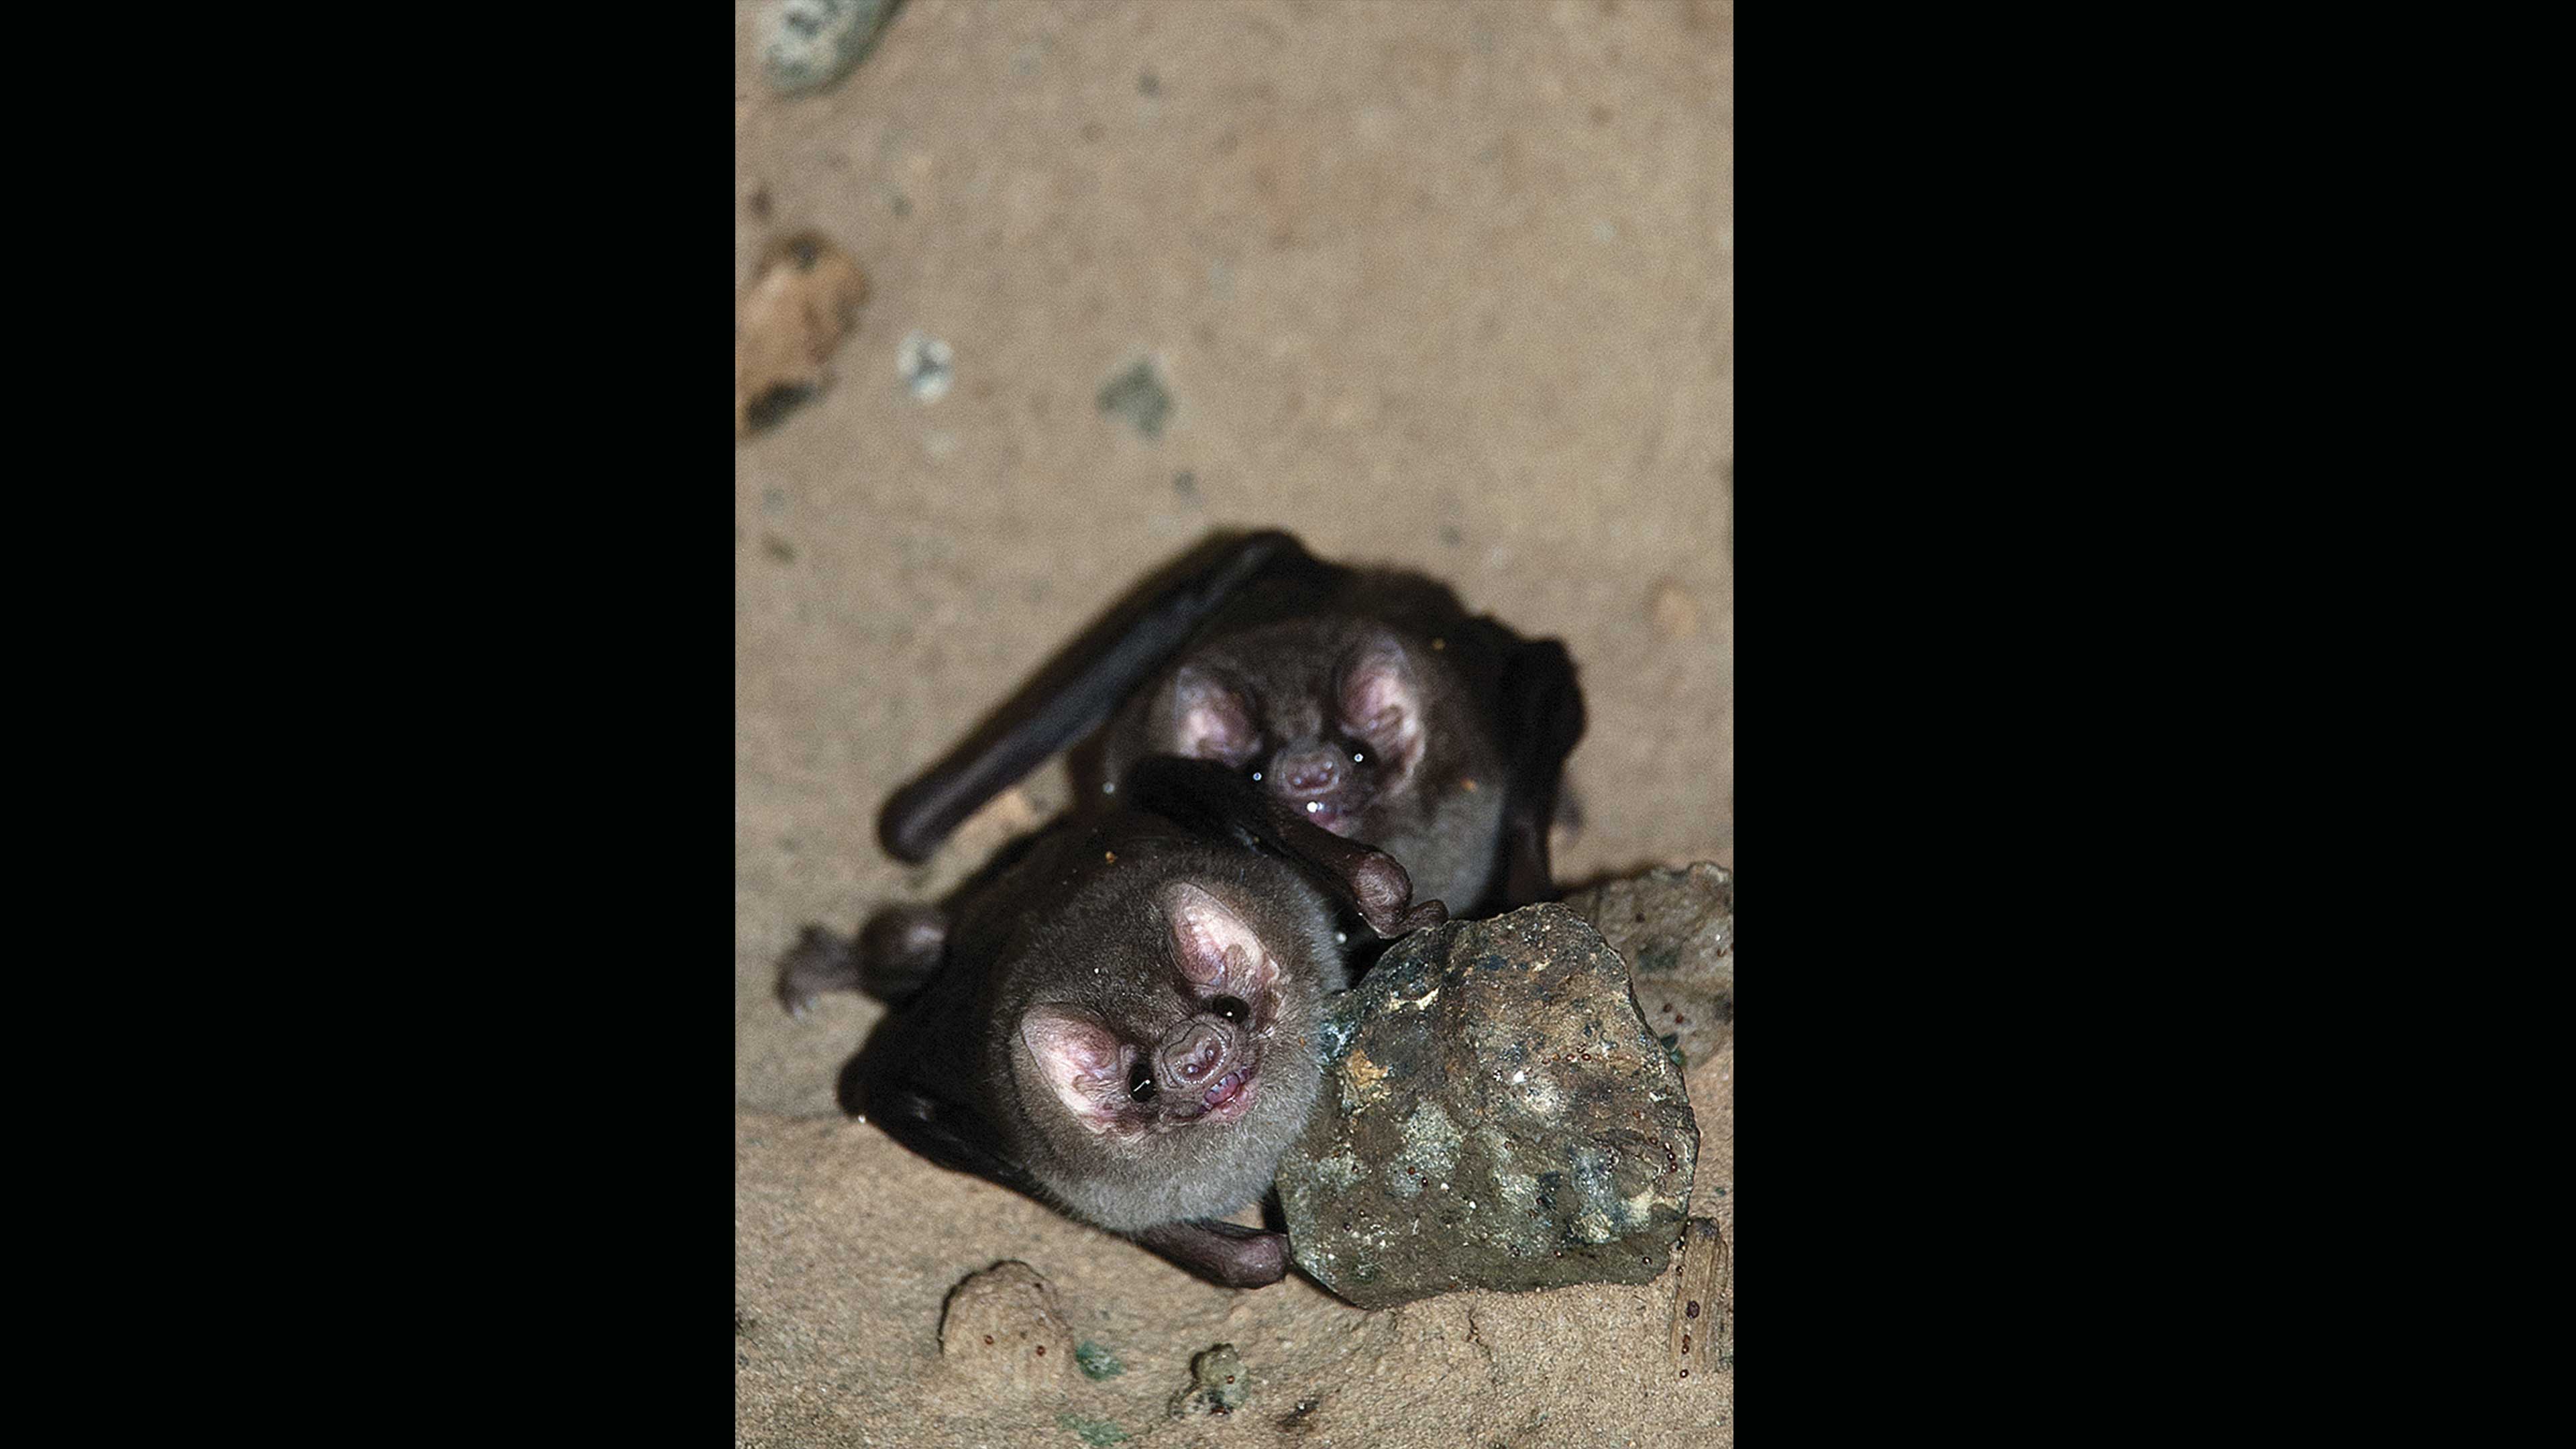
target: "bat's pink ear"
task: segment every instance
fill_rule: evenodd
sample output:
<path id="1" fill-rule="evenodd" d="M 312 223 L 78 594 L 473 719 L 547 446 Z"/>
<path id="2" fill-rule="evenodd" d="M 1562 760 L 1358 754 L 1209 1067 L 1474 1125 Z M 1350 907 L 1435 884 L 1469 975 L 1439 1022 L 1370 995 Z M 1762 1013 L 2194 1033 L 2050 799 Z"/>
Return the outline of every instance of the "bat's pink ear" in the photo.
<path id="1" fill-rule="evenodd" d="M 1421 756 L 1424 728 L 1421 692 L 1403 644 L 1387 635 L 1361 645 L 1342 666 L 1339 688 L 1339 706 L 1342 724 L 1376 751 L 1376 764 L 1398 775 L 1410 770 Z"/>
<path id="2" fill-rule="evenodd" d="M 1261 995 L 1277 985 L 1278 967 L 1250 926 L 1218 899 L 1198 886 L 1182 883 L 1167 888 L 1163 900 L 1181 970 L 1192 983 L 1208 994 L 1229 994 L 1257 1004 Z"/>
<path id="3" fill-rule="evenodd" d="M 1022 1016 L 1020 1037 L 1037 1064 L 1039 1074 L 1059 1100 L 1087 1130 L 1105 1132 L 1118 1115 L 1125 1092 L 1123 1050 L 1116 1036 L 1098 1018 L 1070 1006 L 1038 1005 Z"/>
<path id="4" fill-rule="evenodd" d="M 1260 742 L 1241 696 L 1209 673 L 1195 667 L 1184 667 L 1174 676 L 1169 703 L 1176 753 L 1186 758 L 1211 759 L 1238 766 L 1248 763 Z"/>

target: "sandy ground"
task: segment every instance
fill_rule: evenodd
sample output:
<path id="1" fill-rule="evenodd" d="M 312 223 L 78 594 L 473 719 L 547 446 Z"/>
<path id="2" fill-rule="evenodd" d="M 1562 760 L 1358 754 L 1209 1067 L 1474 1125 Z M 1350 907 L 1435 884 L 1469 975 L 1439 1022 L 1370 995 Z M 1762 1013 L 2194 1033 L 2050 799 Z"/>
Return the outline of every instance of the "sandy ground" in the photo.
<path id="1" fill-rule="evenodd" d="M 1592 727 L 1568 768 L 1583 820 L 1557 862 L 1568 883 L 1705 858 L 1733 865 L 1731 5 L 1654 0 L 1542 4 L 906 1 L 867 62 L 828 92 L 781 100 L 758 77 L 759 5 L 737 11 L 737 295 L 777 237 L 815 227 L 856 258 L 872 289 L 824 394 L 737 448 L 737 1436 L 742 1444 L 1106 1443 L 1111 1432 L 1160 1444 L 1730 1444 L 1732 1376 L 1677 1386 L 1665 1364 L 1670 1285 L 1461 1296 L 1371 1315 L 1297 1281 L 1249 1295 L 1222 1291 L 1004 1192 L 930 1168 L 832 1106 L 832 1081 L 879 1011 L 843 997 L 794 1022 L 768 996 L 774 960 L 805 921 L 847 929 L 878 903 L 933 897 L 1068 793 L 1060 766 L 1032 780 L 1022 815 L 976 821 L 924 868 L 899 866 L 873 842 L 875 808 L 1129 585 L 1217 527 L 1287 526 L 1321 556 L 1419 567 L 1527 633 L 1562 637 L 1582 668 Z M 939 1365 L 939 1304 L 957 1280 L 1002 1258 L 1022 1258 L 1055 1284 L 1075 1329 L 1116 1354 L 1124 1373 L 999 1399 Z M 1731 1050 L 1690 1070 L 1704 1135 L 1698 1207 L 1731 1225 Z M 1195 1351 L 1234 1341 L 1256 1383 L 1245 1413 L 1184 1424 L 1162 1417 Z M 1158 437 L 1099 409 L 1102 387 L 1149 359 L 1173 398 Z M 898 350 L 916 332 L 953 349 L 951 390 L 925 403 L 898 376 Z"/>

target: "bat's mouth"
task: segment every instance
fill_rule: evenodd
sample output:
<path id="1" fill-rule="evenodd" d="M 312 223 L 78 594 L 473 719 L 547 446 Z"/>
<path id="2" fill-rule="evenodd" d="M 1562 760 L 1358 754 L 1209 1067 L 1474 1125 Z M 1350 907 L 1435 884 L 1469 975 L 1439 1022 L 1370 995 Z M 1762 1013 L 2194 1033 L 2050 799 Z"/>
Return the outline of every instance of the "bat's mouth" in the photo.
<path id="1" fill-rule="evenodd" d="M 1243 1115 L 1249 1108 L 1256 1084 L 1257 1064 L 1248 1064 L 1228 1073 L 1208 1088 L 1202 1099 L 1201 1121 L 1231 1121 Z"/>
<path id="2" fill-rule="evenodd" d="M 1303 808 L 1305 817 L 1308 821 L 1337 835 L 1347 836 L 1353 824 L 1352 817 L 1345 811 L 1326 801 L 1308 801 Z"/>

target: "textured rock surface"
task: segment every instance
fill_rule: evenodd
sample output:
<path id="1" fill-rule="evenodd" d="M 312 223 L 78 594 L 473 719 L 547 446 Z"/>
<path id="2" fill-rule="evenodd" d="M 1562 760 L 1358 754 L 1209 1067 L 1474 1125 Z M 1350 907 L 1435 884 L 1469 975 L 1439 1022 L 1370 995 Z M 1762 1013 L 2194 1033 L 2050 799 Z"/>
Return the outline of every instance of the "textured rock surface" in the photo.
<path id="1" fill-rule="evenodd" d="M 771 86 L 784 96 L 821 88 L 839 79 L 863 59 L 898 0 L 785 0 L 768 13 L 763 46 L 763 70 Z"/>
<path id="2" fill-rule="evenodd" d="M 1655 869 L 1632 879 L 1607 883 L 1569 895 L 1562 904 L 1590 923 L 1630 964 L 1640 991 L 1668 983 L 1722 992 L 1732 1002 L 1732 874 L 1715 864 L 1700 861 L 1683 870 Z"/>
<path id="3" fill-rule="evenodd" d="M 1329 1013 L 1322 1029 L 1329 1088 L 1315 1120 L 1282 1164 L 1278 1184 L 1296 1264 L 1355 1305 L 1380 1308 L 1466 1287 L 1514 1291 L 1597 1281 L 1642 1283 L 1663 1272 L 1688 1210 L 1698 1136 L 1680 1070 L 1641 1017 L 1625 964 L 1594 929 L 1560 906 L 1539 905 L 1485 922 L 1453 923 L 1401 941 Z"/>
<path id="4" fill-rule="evenodd" d="M 1733 1008 L 1732 875 L 1714 863 L 1700 862 L 1683 870 L 1657 869 L 1628 880 L 1611 882 L 1569 895 L 1562 904 L 1594 926 L 1630 966 L 1635 994 L 1650 1028 L 1696 1076 L 1699 1067 L 1731 1047 Z"/>
<path id="5" fill-rule="evenodd" d="M 1211 1415 L 1226 1416 L 1243 1407 L 1250 1397 L 1250 1376 L 1233 1344 L 1223 1342 L 1193 1357 L 1192 1364 L 1193 1383 L 1175 1396 L 1170 1407 L 1171 1417 L 1184 1419 Z"/>
<path id="6" fill-rule="evenodd" d="M 821 233 L 807 230 L 777 243 L 738 308 L 736 338 L 736 438 L 776 425 L 791 409 L 815 397 L 827 383 L 826 364 L 853 326 L 869 292 L 866 279 L 853 260 Z"/>
<path id="7" fill-rule="evenodd" d="M 939 1331 L 942 1360 L 954 1371 L 998 1392 L 1025 1394 L 1060 1385 L 1075 1361 L 1075 1344 L 1051 1285 L 1025 1262 L 1005 1261 L 961 1281 L 947 1299 Z"/>

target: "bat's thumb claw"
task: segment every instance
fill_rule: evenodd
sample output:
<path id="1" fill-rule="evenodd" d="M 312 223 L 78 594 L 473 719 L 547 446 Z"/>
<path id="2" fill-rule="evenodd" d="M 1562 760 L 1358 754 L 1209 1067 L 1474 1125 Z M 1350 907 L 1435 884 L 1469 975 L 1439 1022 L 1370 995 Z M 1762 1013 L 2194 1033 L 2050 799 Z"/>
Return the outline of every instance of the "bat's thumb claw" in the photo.
<path id="1" fill-rule="evenodd" d="M 1363 914 L 1372 931 L 1382 938 L 1393 939 L 1421 929 L 1441 924 L 1449 918 L 1444 902 L 1431 900 L 1401 908 L 1391 905 L 1363 906 Z"/>
<path id="2" fill-rule="evenodd" d="M 1398 934 L 1406 933 L 1442 924 L 1449 918 L 1444 902 L 1437 899 L 1416 904 L 1398 924 Z"/>

